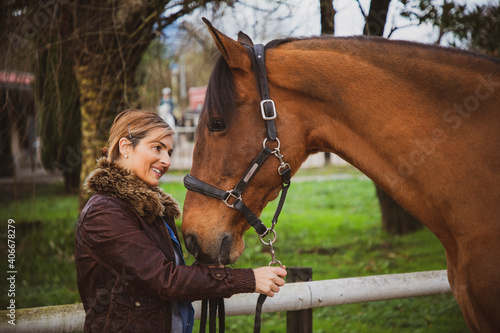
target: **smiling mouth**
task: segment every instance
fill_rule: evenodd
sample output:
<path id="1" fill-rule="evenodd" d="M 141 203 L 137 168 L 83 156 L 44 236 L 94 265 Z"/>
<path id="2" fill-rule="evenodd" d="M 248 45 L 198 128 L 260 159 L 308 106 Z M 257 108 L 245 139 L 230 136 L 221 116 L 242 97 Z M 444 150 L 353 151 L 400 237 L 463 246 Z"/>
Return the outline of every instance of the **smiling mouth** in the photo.
<path id="1" fill-rule="evenodd" d="M 160 171 L 161 170 L 153 167 L 151 169 L 160 177 L 162 176 L 162 172 Z"/>

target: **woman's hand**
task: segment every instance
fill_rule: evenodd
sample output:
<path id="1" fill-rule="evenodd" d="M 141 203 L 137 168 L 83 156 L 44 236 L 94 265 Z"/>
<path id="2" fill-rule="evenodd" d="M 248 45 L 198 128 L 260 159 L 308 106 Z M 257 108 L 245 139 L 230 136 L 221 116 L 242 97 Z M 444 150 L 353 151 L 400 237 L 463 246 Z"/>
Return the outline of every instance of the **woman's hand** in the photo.
<path id="1" fill-rule="evenodd" d="M 287 267 L 271 267 L 267 266 L 254 269 L 255 278 L 256 282 L 256 287 L 255 292 L 259 293 L 264 294 L 270 297 L 273 297 L 275 293 L 279 292 L 280 288 L 285 284 L 284 278 L 288 272 L 284 269 Z"/>

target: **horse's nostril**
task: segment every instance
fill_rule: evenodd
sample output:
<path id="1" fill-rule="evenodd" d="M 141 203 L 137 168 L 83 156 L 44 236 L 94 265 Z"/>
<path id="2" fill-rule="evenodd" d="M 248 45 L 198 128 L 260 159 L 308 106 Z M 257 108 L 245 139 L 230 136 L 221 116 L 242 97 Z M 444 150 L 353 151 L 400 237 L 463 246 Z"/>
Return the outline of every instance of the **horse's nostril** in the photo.
<path id="1" fill-rule="evenodd" d="M 192 234 L 190 234 L 186 236 L 185 241 L 185 245 L 188 252 L 192 254 L 195 258 L 197 258 L 199 249 L 199 244 L 196 236 Z"/>
<path id="2" fill-rule="evenodd" d="M 221 243 L 220 252 L 220 262 L 225 265 L 226 265 L 231 263 L 230 257 L 232 244 L 233 242 L 233 237 L 230 235 L 226 234 L 223 238 Z"/>

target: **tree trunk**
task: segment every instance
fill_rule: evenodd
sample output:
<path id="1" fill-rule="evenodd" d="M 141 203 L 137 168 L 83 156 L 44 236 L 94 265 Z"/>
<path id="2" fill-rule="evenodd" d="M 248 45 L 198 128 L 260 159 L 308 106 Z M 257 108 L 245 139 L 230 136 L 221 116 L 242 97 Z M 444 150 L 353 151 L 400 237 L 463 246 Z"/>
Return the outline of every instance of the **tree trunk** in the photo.
<path id="1" fill-rule="evenodd" d="M 410 233 L 422 228 L 421 223 L 411 215 L 379 187 L 375 185 L 376 187 L 376 192 L 381 209 L 382 221 L 382 229 L 391 234 L 395 234 L 400 235 Z M 364 29 L 364 34 L 372 36 L 383 36 L 387 16 L 390 0 L 372 0 Z"/>
<path id="2" fill-rule="evenodd" d="M 102 156 L 102 148 L 106 147 L 110 129 L 113 121 L 117 114 L 123 110 L 137 107 L 136 103 L 130 88 L 126 87 L 135 87 L 133 80 L 133 74 L 136 69 L 131 69 L 131 73 L 127 73 L 128 79 L 124 79 L 123 76 L 114 76 L 111 74 L 106 74 L 105 69 L 102 68 L 102 64 L 92 57 L 86 57 L 86 61 L 74 66 L 80 93 L 80 101 L 82 140 L 81 146 L 82 158 L 81 176 L 80 180 L 83 185 L 87 177 L 96 166 L 96 160 Z M 80 208 L 83 208 L 90 196 L 82 187 L 80 194 Z"/>
<path id="3" fill-rule="evenodd" d="M 78 6 L 78 15 L 74 16 L 75 35 L 74 42 L 76 48 L 75 53 L 74 71 L 78 85 L 80 100 L 82 143 L 81 142 L 82 163 L 80 179 L 82 185 L 91 172 L 96 166 L 96 160 L 102 156 L 102 148 L 106 147 L 110 129 L 113 121 L 117 114 L 126 109 L 137 108 L 136 84 L 134 76 L 142 55 L 153 38 L 152 28 L 155 23 L 155 11 L 164 7 L 160 3 L 124 1 L 117 3 L 109 1 L 94 2 L 94 6 L 89 6 L 82 1 Z M 80 209 L 84 206 L 90 196 L 82 186 L 80 190 Z"/>
<path id="4" fill-rule="evenodd" d="M 387 194 L 380 188 L 376 185 L 376 193 L 380 203 L 382 218 L 382 229 L 389 233 L 389 234 L 400 235 L 411 233 L 422 228 L 422 224 L 415 218 L 405 210 Z"/>
<path id="5" fill-rule="evenodd" d="M 321 26 L 321 34 L 335 35 L 334 34 L 334 17 L 336 12 L 335 11 L 333 7 L 333 0 L 320 0 L 320 4 Z"/>
<path id="6" fill-rule="evenodd" d="M 220 3 L 212 0 L 197 1 L 193 0 L 178 1 L 174 4 L 169 0 L 146 1 L 128 0 L 115 1 L 110 0 L 92 1 L 76 0 L 66 1 L 9 1 L 2 7 L 9 14 L 4 16 L 9 19 L 0 22 L 0 41 L 8 40 L 18 50 L 33 42 L 38 52 L 37 93 L 43 113 L 40 127 L 47 139 L 45 163 L 60 168 L 65 175 L 67 186 L 72 187 L 85 180 L 94 167 L 101 150 L 107 143 L 109 129 L 117 113 L 125 109 L 137 107 L 134 75 L 145 50 L 152 40 L 178 19 L 211 2 Z M 88 195 L 80 189 L 80 205 L 87 201 Z M 81 147 L 75 144 L 81 134 Z M 76 128 L 81 118 L 81 132 Z"/>
<path id="7" fill-rule="evenodd" d="M 363 31 L 364 35 L 373 36 L 383 36 L 385 26 L 386 22 L 389 5 L 391 0 L 372 0 L 370 5 L 370 9 L 368 14 L 366 18 L 366 22 Z"/>
<path id="8" fill-rule="evenodd" d="M 57 170 L 62 173 L 66 190 L 70 192 L 78 193 L 80 174 L 80 167 L 81 159 L 79 151 L 80 137 L 80 119 L 78 90 L 73 71 L 73 60 L 70 40 L 71 32 L 71 13 L 67 7 L 53 1 L 26 2 L 16 1 L 11 1 L 12 8 L 7 8 L 7 12 L 19 12 L 23 15 L 7 15 L 15 19 L 7 23 L 11 34 L 17 36 L 17 45 L 12 45 L 17 52 L 9 58 L 20 58 L 24 60 L 12 60 L 12 62 L 23 61 L 35 74 L 35 83 L 33 92 L 36 108 L 35 114 L 37 123 L 36 130 L 41 142 L 41 163 L 47 170 Z"/>
<path id="9" fill-rule="evenodd" d="M 81 130 L 78 89 L 73 71 L 73 64 L 71 56 L 66 53 L 64 48 L 51 47 L 45 48 L 41 45 L 37 56 L 36 75 L 37 108 L 39 123 L 39 134 L 41 138 L 41 159 L 45 168 L 58 170 L 62 173 L 66 190 L 71 193 L 78 193 L 80 181 L 81 157 L 80 148 Z"/>
<path id="10" fill-rule="evenodd" d="M 321 27 L 321 35 L 334 35 L 334 17 L 336 13 L 333 7 L 333 0 L 320 0 L 320 5 Z M 331 166 L 331 154 L 325 151 L 324 156 L 325 161 L 324 166 Z"/>

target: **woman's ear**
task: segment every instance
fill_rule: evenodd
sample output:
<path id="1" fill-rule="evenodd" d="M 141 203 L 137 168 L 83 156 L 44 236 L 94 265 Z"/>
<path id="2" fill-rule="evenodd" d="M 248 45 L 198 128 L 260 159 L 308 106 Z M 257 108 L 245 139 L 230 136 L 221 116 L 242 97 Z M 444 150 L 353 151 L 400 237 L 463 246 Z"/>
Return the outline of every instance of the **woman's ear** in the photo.
<path id="1" fill-rule="evenodd" d="M 119 151 L 121 155 L 128 156 L 133 149 L 132 145 L 129 139 L 122 137 L 119 141 Z"/>

